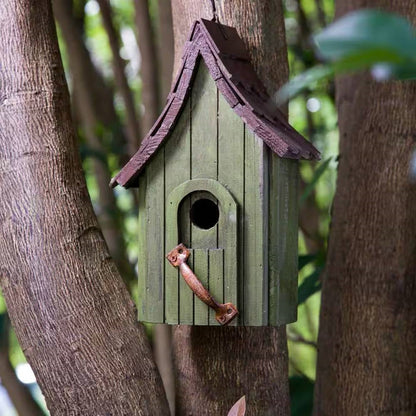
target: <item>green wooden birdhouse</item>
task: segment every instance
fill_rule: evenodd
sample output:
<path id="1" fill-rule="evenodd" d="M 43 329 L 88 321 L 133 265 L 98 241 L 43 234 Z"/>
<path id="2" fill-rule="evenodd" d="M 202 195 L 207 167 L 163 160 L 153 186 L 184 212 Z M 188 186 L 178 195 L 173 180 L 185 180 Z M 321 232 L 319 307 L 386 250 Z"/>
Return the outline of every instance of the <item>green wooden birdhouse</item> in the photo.
<path id="1" fill-rule="evenodd" d="M 139 320 L 154 323 L 204 325 L 224 324 L 254 326 L 278 325 L 296 321 L 297 306 L 298 159 L 319 159 L 319 152 L 287 123 L 285 116 L 274 106 L 251 65 L 244 45 L 234 28 L 203 19 L 194 23 L 183 57 L 182 64 L 163 111 L 151 130 L 144 139 L 139 150 L 112 181 L 113 186 L 139 187 L 139 242 L 138 265 L 139 292 L 138 307 Z"/>

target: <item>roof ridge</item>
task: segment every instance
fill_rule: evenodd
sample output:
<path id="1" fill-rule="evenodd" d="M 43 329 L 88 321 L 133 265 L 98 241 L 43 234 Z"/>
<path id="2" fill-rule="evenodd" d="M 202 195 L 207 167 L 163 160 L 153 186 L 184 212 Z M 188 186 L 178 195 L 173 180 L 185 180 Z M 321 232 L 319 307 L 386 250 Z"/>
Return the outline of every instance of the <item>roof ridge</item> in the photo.
<path id="1" fill-rule="evenodd" d="M 278 108 L 271 105 L 269 95 L 250 63 L 249 55 L 235 28 L 214 22 L 202 19 L 193 23 L 182 59 L 182 65 L 179 70 L 164 108 L 158 119 L 144 138 L 138 151 L 112 180 L 110 185 L 114 187 L 119 184 L 125 187 L 137 186 L 137 178 L 146 164 L 161 146 L 172 130 L 188 97 L 192 81 L 197 69 L 199 57 L 201 56 L 219 90 L 227 102 L 255 134 L 263 140 L 272 151 L 284 158 L 302 159 L 319 159 L 320 155 L 313 145 L 305 139 L 285 120 L 285 116 Z"/>

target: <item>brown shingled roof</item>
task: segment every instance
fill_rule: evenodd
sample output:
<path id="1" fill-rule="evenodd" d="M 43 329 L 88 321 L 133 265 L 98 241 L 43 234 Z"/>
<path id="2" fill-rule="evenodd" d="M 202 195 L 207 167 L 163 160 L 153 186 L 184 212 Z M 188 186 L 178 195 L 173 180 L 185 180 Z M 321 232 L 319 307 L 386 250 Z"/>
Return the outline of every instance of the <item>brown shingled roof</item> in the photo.
<path id="1" fill-rule="evenodd" d="M 167 100 L 167 104 L 156 122 L 144 139 L 138 151 L 111 182 L 112 186 L 119 184 L 125 187 L 138 186 L 138 176 L 147 163 L 169 135 L 178 119 L 189 92 L 197 67 L 199 57 L 201 56 L 215 82 L 217 87 L 228 103 L 254 133 L 265 142 L 270 149 L 281 157 L 296 159 L 319 159 L 320 155 L 313 145 L 304 139 L 295 129 L 290 126 L 282 112 L 274 105 L 250 63 L 248 53 L 243 42 L 235 29 L 212 21 L 202 19 L 194 23 L 189 40 L 186 46 L 182 65 Z"/>

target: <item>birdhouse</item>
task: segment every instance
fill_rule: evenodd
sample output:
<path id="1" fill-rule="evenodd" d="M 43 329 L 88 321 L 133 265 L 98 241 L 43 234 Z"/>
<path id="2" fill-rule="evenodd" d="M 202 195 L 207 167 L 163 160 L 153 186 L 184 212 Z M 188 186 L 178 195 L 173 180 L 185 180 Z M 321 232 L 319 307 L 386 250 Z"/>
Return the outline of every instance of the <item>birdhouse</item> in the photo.
<path id="1" fill-rule="evenodd" d="M 202 19 L 194 23 L 184 52 L 182 64 L 162 113 L 143 141 L 138 151 L 112 181 L 113 186 L 139 187 L 139 242 L 138 265 L 139 292 L 138 307 L 139 320 L 154 323 L 205 325 L 218 325 L 222 324 L 252 326 L 279 325 L 295 321 L 297 312 L 298 159 L 319 159 L 319 152 L 287 123 L 285 116 L 274 106 L 250 63 L 248 52 L 235 29 L 215 22 Z"/>

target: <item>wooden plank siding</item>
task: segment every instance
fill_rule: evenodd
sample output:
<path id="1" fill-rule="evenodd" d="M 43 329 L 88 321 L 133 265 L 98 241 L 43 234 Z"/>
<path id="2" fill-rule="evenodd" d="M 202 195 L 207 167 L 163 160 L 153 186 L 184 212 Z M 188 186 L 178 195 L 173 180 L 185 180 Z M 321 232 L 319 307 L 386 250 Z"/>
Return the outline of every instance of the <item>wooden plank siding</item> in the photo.
<path id="1" fill-rule="evenodd" d="M 217 179 L 218 142 L 217 137 L 217 89 L 205 65 L 200 65 L 194 81 L 191 94 L 191 179 L 203 178 Z M 205 287 L 209 288 L 208 259 L 208 252 L 199 249 L 217 248 L 217 242 L 218 225 L 210 229 L 206 230 L 200 228 L 191 223 L 191 246 L 194 250 L 195 256 L 194 261 L 195 273 Z M 194 295 L 194 325 L 208 325 L 209 307 Z M 194 193 L 191 198 L 191 204 L 195 202 L 200 196 Z"/>
<path id="2" fill-rule="evenodd" d="M 218 302 L 233 302 L 241 313 L 232 324 L 249 326 L 276 325 L 293 321 L 296 317 L 297 273 L 297 192 L 298 166 L 296 161 L 279 158 L 252 132 L 232 109 L 220 93 L 205 66 L 200 64 L 187 102 L 171 135 L 163 146 L 155 155 L 140 178 L 139 249 L 139 320 L 177 324 L 218 325 L 213 312 L 195 296 L 177 271 L 165 259 L 166 254 L 182 241 L 193 252 L 188 262 L 206 288 L 210 290 Z M 237 204 L 237 216 L 232 211 L 222 206 L 223 222 L 207 231 L 193 225 L 189 214 L 192 203 L 198 198 L 207 197 L 207 192 L 194 192 L 184 199 L 178 210 L 177 218 L 167 218 L 166 213 L 169 196 L 174 189 L 187 181 L 197 179 L 214 179 L 227 189 Z M 233 241 L 229 233 L 234 233 L 237 222 L 237 238 Z M 234 246 L 223 249 L 231 241 Z"/>
<path id="3" fill-rule="evenodd" d="M 141 321 L 147 321 L 151 322 L 151 318 L 148 314 L 148 302 L 150 299 L 146 292 L 146 283 L 149 276 L 147 270 L 147 260 L 148 256 L 147 243 L 147 209 L 146 207 L 148 203 L 147 196 L 147 180 L 145 172 L 139 179 L 139 186 L 138 199 L 139 203 L 138 210 L 138 227 L 139 231 L 138 236 L 138 296 L 138 319 Z"/>
<path id="4" fill-rule="evenodd" d="M 172 134 L 164 147 L 165 159 L 165 202 L 169 194 L 173 189 L 190 178 L 191 173 L 190 156 L 190 103 L 189 100 L 184 109 Z M 188 324 L 193 324 L 193 298 L 192 294 L 180 275 L 178 269 L 173 268 L 163 257 L 165 268 L 165 285 L 167 295 L 165 305 L 165 322 L 174 324 L 180 322 Z M 169 236 L 174 231 L 170 228 L 180 226 L 180 239 L 188 239 L 190 223 L 189 217 L 183 214 L 189 211 L 189 201 L 185 201 L 183 206 L 180 211 L 182 215 L 176 222 L 176 224 L 167 224 L 161 232 L 166 234 L 166 243 L 164 251 L 165 255 L 175 247 L 180 241 L 170 241 Z"/>
<path id="5" fill-rule="evenodd" d="M 146 252 L 139 255 L 147 256 L 146 291 L 146 310 L 145 314 L 148 318 L 150 322 L 164 322 L 164 299 L 165 295 L 164 262 L 165 253 L 164 246 L 164 208 L 165 204 L 164 197 L 164 191 L 165 187 L 164 178 L 164 152 L 162 151 L 155 156 L 152 162 L 146 169 L 146 177 L 147 181 L 146 186 Z"/>
<path id="6" fill-rule="evenodd" d="M 244 325 L 267 325 L 267 311 L 268 305 L 265 289 L 268 285 L 267 263 L 264 256 L 268 254 L 267 245 L 267 237 L 266 233 L 268 217 L 267 190 L 267 149 L 263 142 L 250 131 L 245 128 L 244 185 L 244 203 L 243 242 L 244 252 L 242 261 L 243 267 L 244 302 Z"/>
<path id="7" fill-rule="evenodd" d="M 218 180 L 230 191 L 238 205 L 237 256 L 238 260 L 236 266 L 229 261 L 229 252 L 224 252 L 224 287 L 223 291 L 224 295 L 222 302 L 231 302 L 236 306 L 239 311 L 239 315 L 230 325 L 242 324 L 244 321 L 244 308 L 240 307 L 243 303 L 244 296 L 243 269 L 241 260 L 244 258 L 243 242 L 244 238 L 243 226 L 244 222 L 243 218 L 244 212 L 244 150 L 245 146 L 244 133 L 244 122 L 237 116 L 221 94 L 218 94 Z M 219 233 L 219 239 L 218 244 L 220 248 L 224 242 L 223 238 L 230 230 L 223 230 L 223 233 Z"/>
<path id="8" fill-rule="evenodd" d="M 297 295 L 298 285 L 297 281 L 298 267 L 298 189 L 299 173 L 297 160 L 282 159 L 270 152 L 270 169 L 269 232 L 269 309 L 269 325 L 279 325 L 297 320 Z"/>

